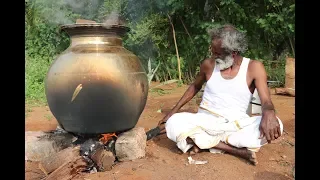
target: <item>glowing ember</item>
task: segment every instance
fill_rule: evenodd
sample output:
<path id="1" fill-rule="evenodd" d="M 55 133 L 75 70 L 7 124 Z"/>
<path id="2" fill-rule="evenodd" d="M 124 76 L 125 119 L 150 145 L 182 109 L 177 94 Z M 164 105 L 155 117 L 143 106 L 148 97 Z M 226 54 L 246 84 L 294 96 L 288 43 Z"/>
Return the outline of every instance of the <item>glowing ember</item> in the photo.
<path id="1" fill-rule="evenodd" d="M 106 143 L 111 139 L 113 138 L 111 137 L 117 137 L 116 133 L 110 133 L 106 134 L 102 134 L 102 137 L 98 140 L 101 141 L 104 145 Z"/>

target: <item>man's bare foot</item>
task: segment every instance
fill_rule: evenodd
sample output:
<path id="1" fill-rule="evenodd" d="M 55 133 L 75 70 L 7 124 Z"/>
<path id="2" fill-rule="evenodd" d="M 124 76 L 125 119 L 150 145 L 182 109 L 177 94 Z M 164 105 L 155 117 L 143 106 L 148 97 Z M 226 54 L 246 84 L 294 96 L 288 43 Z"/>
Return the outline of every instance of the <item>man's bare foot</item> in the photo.
<path id="1" fill-rule="evenodd" d="M 160 124 L 162 125 L 158 125 L 159 129 L 160 129 L 160 133 L 162 133 L 166 132 L 165 125 L 166 124 Z"/>
<path id="2" fill-rule="evenodd" d="M 249 150 L 245 148 L 240 148 L 242 149 L 238 149 L 238 153 L 235 153 L 239 156 L 249 161 L 251 164 L 256 165 L 258 164 L 257 158 L 255 152 Z"/>
<path id="3" fill-rule="evenodd" d="M 197 153 L 201 152 L 201 150 L 194 142 L 190 137 L 186 137 L 188 138 L 186 140 L 188 144 L 193 144 L 193 146 L 189 152 L 190 157 L 191 155 L 195 155 Z"/>
<path id="4" fill-rule="evenodd" d="M 195 155 L 197 153 L 201 152 L 201 149 L 195 145 L 191 148 L 191 149 L 189 153 L 190 156 Z"/>
<path id="5" fill-rule="evenodd" d="M 248 153 L 248 159 L 252 164 L 256 166 L 258 163 L 256 155 L 256 153 L 252 151 L 248 150 L 247 149 Z"/>

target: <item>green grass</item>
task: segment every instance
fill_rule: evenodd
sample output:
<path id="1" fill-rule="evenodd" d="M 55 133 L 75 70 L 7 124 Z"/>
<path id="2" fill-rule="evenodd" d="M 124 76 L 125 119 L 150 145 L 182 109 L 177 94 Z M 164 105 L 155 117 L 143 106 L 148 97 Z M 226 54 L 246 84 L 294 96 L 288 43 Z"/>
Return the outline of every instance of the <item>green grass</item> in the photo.
<path id="1" fill-rule="evenodd" d="M 46 113 L 45 118 L 49 121 L 51 121 L 53 117 L 51 116 L 53 115 L 47 114 Z"/>

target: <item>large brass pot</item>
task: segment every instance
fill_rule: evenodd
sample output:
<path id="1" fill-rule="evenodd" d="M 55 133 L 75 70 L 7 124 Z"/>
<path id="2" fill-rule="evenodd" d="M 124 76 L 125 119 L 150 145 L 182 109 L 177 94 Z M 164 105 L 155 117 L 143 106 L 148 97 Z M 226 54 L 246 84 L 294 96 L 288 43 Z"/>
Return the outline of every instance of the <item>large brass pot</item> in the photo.
<path id="1" fill-rule="evenodd" d="M 125 131 L 135 126 L 145 106 L 148 93 L 148 82 L 146 73 L 138 57 L 126 49 L 122 45 L 122 37 L 128 31 L 128 27 L 115 25 L 106 27 L 102 24 L 73 24 L 62 26 L 62 30 L 66 31 L 71 38 L 71 44 L 53 63 L 48 71 L 45 83 L 45 91 L 48 104 L 51 111 L 57 120 L 59 124 L 64 130 L 77 134 L 99 134 Z"/>

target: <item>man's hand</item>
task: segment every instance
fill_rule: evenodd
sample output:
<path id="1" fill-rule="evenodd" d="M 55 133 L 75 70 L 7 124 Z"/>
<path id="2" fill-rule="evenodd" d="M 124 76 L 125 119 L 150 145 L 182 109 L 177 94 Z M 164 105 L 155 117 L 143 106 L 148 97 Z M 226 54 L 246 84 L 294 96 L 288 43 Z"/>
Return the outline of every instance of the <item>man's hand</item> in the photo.
<path id="1" fill-rule="evenodd" d="M 280 137 L 281 135 L 281 131 L 279 122 L 275 114 L 274 110 L 268 110 L 263 113 L 262 118 L 259 129 L 260 131 L 260 138 L 266 137 L 268 143 L 271 143 L 271 141 L 276 139 Z"/>
<path id="2" fill-rule="evenodd" d="M 170 113 L 166 115 L 163 119 L 158 122 L 158 126 L 160 126 L 162 124 L 166 123 L 166 121 L 173 115 Z"/>

